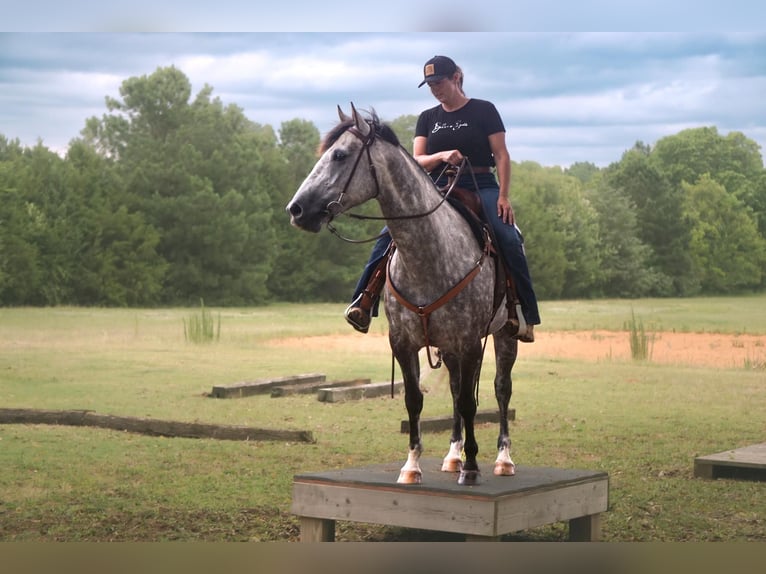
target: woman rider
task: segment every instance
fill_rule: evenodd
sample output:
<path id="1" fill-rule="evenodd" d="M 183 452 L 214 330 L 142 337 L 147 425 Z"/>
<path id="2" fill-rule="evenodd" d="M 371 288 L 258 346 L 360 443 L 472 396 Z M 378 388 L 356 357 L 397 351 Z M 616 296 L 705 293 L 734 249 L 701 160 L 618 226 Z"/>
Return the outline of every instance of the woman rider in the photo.
<path id="1" fill-rule="evenodd" d="M 515 223 L 515 215 L 509 199 L 511 163 L 505 140 L 505 128 L 496 107 L 489 101 L 467 97 L 462 89 L 463 73 L 451 58 L 436 55 L 424 64 L 424 78 L 418 87 L 427 84 L 439 104 L 422 112 L 417 120 L 413 150 L 414 159 L 433 177 L 438 186 L 446 185 L 445 167 L 459 165 L 467 157 L 473 172 L 465 169 L 455 185 L 468 189 L 478 191 L 485 219 L 491 226 L 496 247 L 502 256 L 512 277 L 527 327 L 517 338 L 524 342 L 534 342 L 534 326 L 540 322 L 538 307 L 528 267 L 521 234 Z M 357 330 L 364 333 L 368 331 L 372 315 L 377 315 L 378 294 L 368 289 L 368 283 L 391 242 L 390 235 L 386 234 L 377 241 L 351 302 L 345 313 L 346 320 Z"/>

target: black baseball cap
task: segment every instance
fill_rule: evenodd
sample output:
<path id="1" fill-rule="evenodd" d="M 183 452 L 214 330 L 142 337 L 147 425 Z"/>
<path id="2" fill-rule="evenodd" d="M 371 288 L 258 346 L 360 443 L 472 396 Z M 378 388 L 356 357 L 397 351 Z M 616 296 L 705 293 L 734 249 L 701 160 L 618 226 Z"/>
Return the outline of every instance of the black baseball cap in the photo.
<path id="1" fill-rule="evenodd" d="M 424 80 L 417 86 L 420 87 L 429 82 L 436 82 L 448 77 L 451 77 L 457 70 L 457 66 L 453 60 L 448 57 L 437 55 L 426 62 L 424 66 Z"/>

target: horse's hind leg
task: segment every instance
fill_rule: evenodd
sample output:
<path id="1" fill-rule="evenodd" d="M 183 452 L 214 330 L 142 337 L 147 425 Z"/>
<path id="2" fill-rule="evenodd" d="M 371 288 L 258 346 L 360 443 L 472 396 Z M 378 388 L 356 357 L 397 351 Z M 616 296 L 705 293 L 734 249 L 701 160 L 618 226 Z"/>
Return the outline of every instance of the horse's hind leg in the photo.
<path id="1" fill-rule="evenodd" d="M 494 467 L 493 474 L 500 476 L 513 476 L 515 472 L 515 465 L 510 457 L 511 445 L 508 422 L 508 408 L 512 393 L 512 381 L 511 372 L 517 356 L 518 342 L 511 334 L 507 325 L 493 336 L 494 341 L 496 369 L 495 382 L 495 395 L 499 409 L 500 427 L 497 444 L 498 452 Z"/>
<path id="2" fill-rule="evenodd" d="M 463 421 L 458 409 L 458 393 L 460 385 L 458 362 L 454 355 L 443 353 L 442 358 L 449 372 L 449 380 L 453 403 L 453 424 L 449 450 L 443 461 L 441 470 L 445 472 L 460 472 L 463 467 L 462 453 L 463 449 Z"/>
<path id="3" fill-rule="evenodd" d="M 422 453 L 422 447 L 420 427 L 420 416 L 423 405 L 423 394 L 420 388 L 419 375 L 420 370 L 417 353 L 395 353 L 402 371 L 405 394 L 405 403 L 408 413 L 410 432 L 408 459 L 401 469 L 397 482 L 403 484 L 420 484 L 422 480 L 422 472 L 419 465 L 420 457 Z"/>

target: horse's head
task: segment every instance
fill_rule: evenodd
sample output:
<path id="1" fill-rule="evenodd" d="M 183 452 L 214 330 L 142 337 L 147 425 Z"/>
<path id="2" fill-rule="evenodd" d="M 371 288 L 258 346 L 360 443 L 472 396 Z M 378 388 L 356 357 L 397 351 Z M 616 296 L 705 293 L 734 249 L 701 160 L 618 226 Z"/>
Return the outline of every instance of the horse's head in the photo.
<path id="1" fill-rule="evenodd" d="M 379 183 L 374 170 L 371 148 L 378 135 L 398 146 L 398 141 L 390 128 L 381 125 L 373 111 L 371 119 L 364 119 L 352 104 L 352 117 L 346 116 L 338 106 L 340 123 L 327 134 L 320 148 L 320 158 L 286 207 L 291 217 L 292 225 L 316 233 L 336 215 L 377 196 Z"/>

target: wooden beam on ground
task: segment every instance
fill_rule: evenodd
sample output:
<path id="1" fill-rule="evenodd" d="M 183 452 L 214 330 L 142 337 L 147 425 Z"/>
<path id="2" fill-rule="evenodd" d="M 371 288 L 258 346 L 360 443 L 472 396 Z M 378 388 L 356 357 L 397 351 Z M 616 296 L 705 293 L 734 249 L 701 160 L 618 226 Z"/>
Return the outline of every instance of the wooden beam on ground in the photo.
<path id="1" fill-rule="evenodd" d="M 451 430 L 453 422 L 453 418 L 451 414 L 442 416 L 425 418 L 421 418 L 420 424 L 421 432 L 438 432 Z M 490 423 L 499 423 L 500 419 L 498 409 L 490 410 L 477 411 L 475 419 L 475 424 Z M 400 433 L 409 433 L 410 429 L 409 420 L 401 420 Z M 508 421 L 515 421 L 515 409 L 509 407 L 508 412 Z"/>
<path id="2" fill-rule="evenodd" d="M 383 396 L 391 393 L 392 385 L 390 381 L 333 388 L 322 388 L 317 391 L 317 397 L 320 402 L 328 402 L 332 403 L 350 400 L 358 400 L 364 398 L 371 398 Z M 394 394 L 398 393 L 403 388 L 403 381 L 394 382 Z"/>
<path id="3" fill-rule="evenodd" d="M 242 426 L 195 423 L 98 414 L 87 410 L 52 410 L 0 408 L 0 424 L 47 424 L 73 426 L 88 426 L 149 435 L 184 438 L 209 438 L 221 440 L 279 441 L 314 443 L 315 441 L 312 431 L 281 430 L 267 429 Z"/>
<path id="4" fill-rule="evenodd" d="M 271 397 L 280 397 L 298 394 L 310 394 L 316 392 L 322 388 L 331 388 L 364 385 L 370 384 L 372 380 L 368 379 L 358 379 L 327 382 L 316 382 L 298 383 L 282 386 L 274 387 L 271 392 Z"/>
<path id="5" fill-rule="evenodd" d="M 303 374 L 270 379 L 263 379 L 251 381 L 245 381 L 229 384 L 213 386 L 210 396 L 216 398 L 240 398 L 248 396 L 263 394 L 270 394 L 273 388 L 279 386 L 285 386 L 291 384 L 299 384 L 315 382 L 323 382 L 327 377 L 323 374 L 313 373 L 311 374 Z"/>

